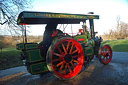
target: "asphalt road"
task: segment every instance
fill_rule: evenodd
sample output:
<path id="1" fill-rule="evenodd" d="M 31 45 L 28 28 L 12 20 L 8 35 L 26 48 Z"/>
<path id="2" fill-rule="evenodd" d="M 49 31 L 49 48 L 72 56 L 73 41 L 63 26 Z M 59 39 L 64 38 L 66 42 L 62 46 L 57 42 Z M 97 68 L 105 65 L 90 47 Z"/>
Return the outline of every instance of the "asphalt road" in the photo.
<path id="1" fill-rule="evenodd" d="M 25 67 L 25 66 L 18 67 L 9 69 L 3 70 L 0 71 L 0 85 L 128 85 L 128 52 L 113 52 L 113 56 L 111 62 L 107 65 L 105 65 L 101 64 L 97 58 L 94 58 L 93 60 L 87 68 L 83 68 L 82 70 L 83 70 L 80 74 L 76 76 L 72 79 L 68 80 L 60 80 L 53 75 L 52 73 L 48 72 L 42 75 L 43 76 L 37 75 L 32 75 L 28 73 Z"/>

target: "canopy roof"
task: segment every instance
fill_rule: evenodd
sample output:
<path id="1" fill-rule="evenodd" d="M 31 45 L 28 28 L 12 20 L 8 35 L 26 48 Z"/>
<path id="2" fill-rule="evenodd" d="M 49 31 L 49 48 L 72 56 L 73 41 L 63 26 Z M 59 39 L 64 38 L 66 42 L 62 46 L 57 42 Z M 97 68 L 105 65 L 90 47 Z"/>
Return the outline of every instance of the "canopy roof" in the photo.
<path id="1" fill-rule="evenodd" d="M 66 24 L 76 24 L 81 22 L 82 21 L 84 22 L 85 20 L 90 19 L 99 19 L 99 15 L 87 14 L 86 15 L 80 14 L 73 14 L 59 13 L 42 12 L 34 12 L 28 11 L 24 11 L 20 13 L 18 17 L 17 22 L 18 25 L 31 24 L 44 24 L 51 23 Z"/>

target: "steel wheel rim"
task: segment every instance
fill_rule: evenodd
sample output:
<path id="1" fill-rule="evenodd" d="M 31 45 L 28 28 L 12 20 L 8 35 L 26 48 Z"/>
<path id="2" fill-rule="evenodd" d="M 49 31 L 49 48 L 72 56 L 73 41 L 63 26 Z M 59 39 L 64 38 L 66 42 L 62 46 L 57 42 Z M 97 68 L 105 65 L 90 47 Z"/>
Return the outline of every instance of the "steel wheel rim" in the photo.
<path id="1" fill-rule="evenodd" d="M 111 61 L 112 55 L 112 51 L 110 47 L 106 45 L 104 46 L 103 47 L 100 52 L 100 57 L 101 61 L 105 64 L 107 64 Z"/>
<path id="2" fill-rule="evenodd" d="M 53 72 L 54 70 L 55 75 L 61 78 L 68 79 L 73 77 L 78 74 L 82 67 L 83 66 L 84 58 L 83 50 L 81 46 L 76 40 L 72 39 L 65 39 L 60 41 L 54 46 L 51 56 L 51 65 Z"/>

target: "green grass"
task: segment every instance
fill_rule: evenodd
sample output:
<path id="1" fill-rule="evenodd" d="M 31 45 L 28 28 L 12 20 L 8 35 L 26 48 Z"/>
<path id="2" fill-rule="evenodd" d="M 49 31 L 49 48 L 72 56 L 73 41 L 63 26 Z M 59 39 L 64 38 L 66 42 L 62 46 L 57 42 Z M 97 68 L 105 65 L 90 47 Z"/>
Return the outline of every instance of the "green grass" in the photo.
<path id="1" fill-rule="evenodd" d="M 102 42 L 102 45 L 110 45 L 113 51 L 120 52 L 128 52 L 128 39 L 123 39 L 121 40 L 107 40 Z"/>
<path id="2" fill-rule="evenodd" d="M 21 52 L 14 47 L 9 47 L 11 48 L 6 48 L 2 49 L 2 53 L 5 54 L 10 53 L 8 54 L 13 54 Z"/>
<path id="3" fill-rule="evenodd" d="M 2 49 L 2 53 L 0 49 L 0 70 L 10 68 L 19 66 L 23 65 L 23 61 L 21 60 L 20 59 L 20 52 L 22 52 L 15 49 L 17 48 L 14 47 L 10 47 L 12 48 L 6 48 Z"/>

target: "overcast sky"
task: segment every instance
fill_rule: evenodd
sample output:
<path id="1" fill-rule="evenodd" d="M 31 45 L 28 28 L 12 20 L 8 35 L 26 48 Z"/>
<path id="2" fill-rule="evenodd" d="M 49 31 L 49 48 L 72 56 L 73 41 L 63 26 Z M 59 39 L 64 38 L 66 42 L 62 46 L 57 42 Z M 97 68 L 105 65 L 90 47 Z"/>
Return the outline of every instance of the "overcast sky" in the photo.
<path id="1" fill-rule="evenodd" d="M 63 13 L 86 14 L 89 12 L 93 12 L 97 15 L 100 15 L 100 19 L 99 20 L 95 20 L 94 22 L 95 26 L 95 31 L 98 31 L 98 35 L 102 35 L 104 33 L 102 32 L 107 32 L 111 29 L 114 29 L 116 25 L 116 20 L 117 16 L 120 16 L 122 22 L 123 21 L 127 23 L 128 23 L 128 0 L 34 0 L 33 5 L 33 9 L 29 11 L 33 11 L 50 12 Z M 32 32 L 31 34 L 35 35 L 40 34 L 38 35 L 42 35 L 44 30 L 44 26 L 36 26 L 32 27 Z M 78 30 L 80 28 L 82 28 L 77 26 Z M 79 26 L 81 26 L 80 24 Z M 74 28 L 75 30 L 75 27 Z"/>

